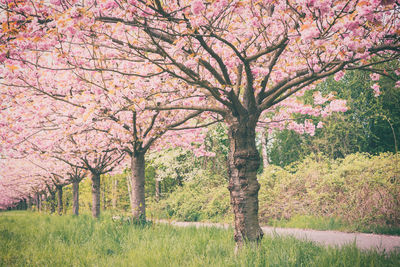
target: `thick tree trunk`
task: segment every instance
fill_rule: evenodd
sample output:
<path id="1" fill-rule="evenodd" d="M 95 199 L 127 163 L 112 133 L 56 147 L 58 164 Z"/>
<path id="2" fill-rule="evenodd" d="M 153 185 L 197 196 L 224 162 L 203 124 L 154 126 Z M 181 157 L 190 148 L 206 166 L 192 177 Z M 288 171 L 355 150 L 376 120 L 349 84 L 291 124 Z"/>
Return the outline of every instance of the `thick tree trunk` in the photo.
<path id="1" fill-rule="evenodd" d="M 117 197 L 118 189 L 117 191 L 118 187 L 118 181 L 115 177 L 113 181 L 112 198 L 112 206 L 113 210 L 116 210 L 117 208 Z"/>
<path id="2" fill-rule="evenodd" d="M 63 211 L 63 198 L 62 200 L 63 194 L 63 187 L 61 186 L 57 186 L 57 209 L 58 215 L 62 215 Z"/>
<path id="3" fill-rule="evenodd" d="M 132 214 L 135 219 L 140 220 L 146 220 L 145 211 L 145 162 L 144 153 L 134 153 L 131 157 L 131 169 L 132 173 L 131 180 L 131 204 Z"/>
<path id="4" fill-rule="evenodd" d="M 258 193 L 260 186 L 257 180 L 256 174 L 260 163 L 260 159 L 255 142 L 255 133 L 256 119 L 242 118 L 243 119 L 230 121 L 228 135 L 230 142 L 230 147 L 228 159 L 229 184 L 228 188 L 230 192 L 231 202 L 234 214 L 234 223 L 235 225 L 234 238 L 237 244 L 237 248 L 240 248 L 244 242 L 248 241 L 252 242 L 261 240 L 263 233 L 259 225 L 258 216 Z"/>
<path id="5" fill-rule="evenodd" d="M 133 204 L 132 197 L 132 184 L 131 179 L 132 181 L 131 177 L 127 176 L 126 178 L 127 184 L 128 194 L 131 206 L 132 208 L 132 202 Z"/>
<path id="6" fill-rule="evenodd" d="M 161 193 L 160 180 L 156 178 L 155 183 L 155 198 L 156 202 L 159 202 Z"/>
<path id="7" fill-rule="evenodd" d="M 261 145 L 263 161 L 263 169 L 266 169 L 269 165 L 269 160 L 267 151 L 268 137 L 268 133 L 266 128 L 263 128 L 261 132 Z"/>
<path id="8" fill-rule="evenodd" d="M 92 173 L 92 178 L 91 176 L 92 182 L 92 216 L 96 218 L 99 218 L 100 214 L 100 174 L 94 173 Z"/>
<path id="9" fill-rule="evenodd" d="M 72 185 L 73 191 L 73 214 L 78 216 L 79 214 L 79 181 L 73 181 Z"/>

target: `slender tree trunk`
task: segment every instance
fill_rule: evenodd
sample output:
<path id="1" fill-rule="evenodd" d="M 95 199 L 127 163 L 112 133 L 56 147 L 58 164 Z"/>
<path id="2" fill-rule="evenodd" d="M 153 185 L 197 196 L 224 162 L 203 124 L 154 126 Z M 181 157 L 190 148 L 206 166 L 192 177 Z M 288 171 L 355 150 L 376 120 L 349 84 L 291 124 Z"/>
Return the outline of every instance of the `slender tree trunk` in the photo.
<path id="1" fill-rule="evenodd" d="M 266 128 L 264 127 L 261 132 L 261 142 L 262 148 L 261 146 L 262 151 L 263 163 L 263 169 L 266 169 L 269 165 L 269 160 L 267 150 L 267 146 L 268 140 L 267 142 L 268 137 L 268 133 Z"/>
<path id="2" fill-rule="evenodd" d="M 25 198 L 24 198 L 22 202 L 22 208 L 23 210 L 27 210 L 27 202 Z"/>
<path id="3" fill-rule="evenodd" d="M 263 233 L 259 225 L 258 216 L 258 193 L 260 186 L 257 180 L 256 174 L 260 163 L 260 159 L 255 142 L 255 134 L 256 118 L 241 118 L 240 120 L 234 119 L 229 122 L 229 128 L 228 135 L 230 142 L 230 148 L 228 158 L 228 162 L 229 184 L 228 188 L 230 192 L 231 202 L 234 214 L 234 222 L 235 226 L 234 237 L 238 248 L 241 248 L 244 242 L 248 241 L 252 242 L 261 240 Z"/>
<path id="4" fill-rule="evenodd" d="M 60 186 L 55 187 L 57 188 L 57 209 L 58 215 L 62 215 L 63 211 L 63 188 L 64 187 Z"/>
<path id="5" fill-rule="evenodd" d="M 100 174 L 96 173 L 92 173 L 92 178 L 91 176 L 92 182 L 92 216 L 96 218 L 99 218 L 100 214 Z"/>
<path id="6" fill-rule="evenodd" d="M 131 169 L 132 173 L 131 180 L 131 204 L 132 214 L 135 219 L 142 220 L 146 220 L 145 211 L 145 162 L 144 153 L 134 153 L 131 157 Z"/>
<path id="7" fill-rule="evenodd" d="M 113 181 L 112 198 L 112 206 L 113 210 L 116 210 L 117 208 L 117 197 L 118 181 L 115 177 Z"/>
<path id="8" fill-rule="evenodd" d="M 79 181 L 73 181 L 72 185 L 73 193 L 73 214 L 77 216 L 79 215 Z"/>
<path id="9" fill-rule="evenodd" d="M 30 196 L 27 198 L 27 208 L 30 212 L 32 209 L 32 200 Z"/>
<path id="10" fill-rule="evenodd" d="M 50 198 L 49 202 L 50 206 L 50 212 L 51 214 L 55 213 L 56 208 L 55 197 L 56 192 L 54 191 L 52 192 L 50 192 Z"/>
<path id="11" fill-rule="evenodd" d="M 160 180 L 156 178 L 155 183 L 155 198 L 156 202 L 159 202 L 161 193 Z"/>
<path id="12" fill-rule="evenodd" d="M 41 211 L 41 196 L 38 192 L 38 194 L 36 194 L 36 207 L 38 212 Z"/>

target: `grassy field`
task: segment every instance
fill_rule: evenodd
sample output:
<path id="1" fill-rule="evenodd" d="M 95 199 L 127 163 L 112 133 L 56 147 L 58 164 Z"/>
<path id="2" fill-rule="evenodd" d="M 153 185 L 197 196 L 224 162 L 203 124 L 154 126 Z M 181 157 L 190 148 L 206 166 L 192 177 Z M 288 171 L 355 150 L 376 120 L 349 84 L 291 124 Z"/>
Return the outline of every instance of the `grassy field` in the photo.
<path id="1" fill-rule="evenodd" d="M 0 266 L 156 266 L 160 267 L 165 266 L 353 266 L 400 266 L 400 253 L 385 255 L 373 251 L 362 252 L 353 246 L 345 247 L 341 249 L 319 247 L 310 242 L 304 242 L 291 238 L 274 238 L 266 236 L 258 247 L 247 247 L 235 257 L 234 252 L 233 231 L 213 228 L 178 228 L 166 225 L 154 225 L 138 226 L 123 222 L 113 222 L 108 216 L 96 221 L 86 214 L 78 217 L 49 215 L 18 211 L 0 213 Z"/>

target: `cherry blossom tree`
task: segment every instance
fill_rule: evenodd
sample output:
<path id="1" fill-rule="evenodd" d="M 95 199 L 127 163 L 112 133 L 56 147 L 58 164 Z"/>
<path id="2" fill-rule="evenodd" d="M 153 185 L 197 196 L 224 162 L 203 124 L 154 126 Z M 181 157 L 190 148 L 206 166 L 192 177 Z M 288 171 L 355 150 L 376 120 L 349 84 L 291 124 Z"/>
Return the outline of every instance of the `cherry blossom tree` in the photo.
<path id="1" fill-rule="evenodd" d="M 13 159 L 7 158 L 3 158 L 0 165 L 3 175 L 0 179 L 0 188 L 1 196 L 0 205 L 3 209 L 14 205 L 23 200 L 27 200 L 32 197 L 36 198 L 36 205 L 39 211 L 40 210 L 41 202 L 41 197 L 45 194 L 47 189 L 46 186 L 48 172 L 33 163 L 33 157 L 27 158 Z"/>
<path id="2" fill-rule="evenodd" d="M 43 104 L 42 97 L 51 102 L 48 106 L 53 107 L 49 114 L 39 114 L 39 118 L 46 117 L 46 121 L 56 124 L 58 129 L 62 128 L 60 135 L 68 136 L 65 140 L 56 142 L 70 143 L 72 135 L 78 132 L 95 133 L 112 142 L 115 150 L 123 151 L 129 155 L 132 176 L 129 180 L 132 211 L 134 218 L 145 218 L 144 173 L 145 167 L 144 156 L 151 146 L 163 147 L 174 145 L 183 145 L 187 146 L 194 142 L 200 143 L 203 135 L 197 130 L 201 125 L 195 122 L 186 123 L 203 112 L 199 111 L 192 112 L 183 110 L 169 111 L 157 111 L 145 110 L 146 100 L 159 103 L 165 98 L 159 93 L 160 87 L 166 93 L 183 99 L 182 91 L 177 88 L 168 89 L 165 85 L 169 75 L 163 75 L 140 77 L 131 77 L 110 71 L 102 70 L 97 67 L 106 64 L 110 70 L 118 67 L 118 60 L 109 60 L 105 62 L 98 58 L 97 54 L 106 54 L 114 51 L 107 49 L 101 50 L 82 37 L 82 43 L 73 50 L 80 52 L 71 53 L 61 62 L 48 62 L 51 57 L 58 56 L 47 51 L 33 52 L 28 49 L 19 55 L 24 59 L 13 60 L 14 64 L 26 64 L 25 68 L 13 69 L 3 84 L 13 90 L 4 90 L 9 94 L 16 95 L 16 91 L 20 91 L 31 107 L 31 101 Z M 27 90 L 33 92 L 35 98 L 40 94 L 39 101 L 34 101 L 25 94 Z M 71 43 L 66 42 L 57 47 L 58 51 L 64 50 L 64 46 L 73 47 Z M 28 129 L 25 134 L 19 134 L 22 143 L 31 133 Z M 54 131 L 51 138 L 46 138 L 50 144 L 58 138 Z M 67 146 L 59 150 L 59 154 L 66 154 L 71 147 Z M 68 158 L 61 158 L 75 168 L 80 165 L 71 163 Z M 142 69 L 145 67 L 134 64 L 129 68 Z M 89 169 L 88 164 L 84 162 L 79 167 Z M 176 130 L 174 135 L 166 134 L 168 130 Z M 61 64 L 66 60 L 70 62 L 69 67 Z M 145 72 L 153 72 L 151 64 Z M 84 66 L 76 66 L 77 62 L 84 62 Z M 22 109 L 26 103 L 17 103 Z M 17 118 L 12 117 L 5 121 L 13 121 Z M 51 149 L 48 145 L 41 151 Z M 18 115 L 17 119 L 21 121 L 23 116 Z M 9 124 L 5 134 L 11 130 Z M 40 138 L 39 142 L 43 143 L 44 138 Z M 202 151 L 201 145 L 196 151 Z M 192 103 L 194 98 L 187 102 Z M 63 107 L 66 102 L 67 108 Z"/>
<path id="3" fill-rule="evenodd" d="M 61 163 L 67 163 L 74 168 L 90 170 L 93 184 L 93 216 L 98 217 L 100 210 L 100 175 L 111 171 L 120 161 L 123 157 L 118 145 L 113 143 L 106 143 L 109 141 L 107 133 L 97 133 L 95 126 L 84 122 L 93 111 L 83 112 L 86 108 L 81 102 L 86 103 L 85 95 L 77 94 L 77 104 L 67 100 L 60 93 L 65 87 L 65 74 L 59 79 L 49 79 L 50 74 L 39 73 L 29 68 L 13 71 L 3 84 L 2 95 L 10 98 L 10 102 L 5 102 L 1 112 L 3 116 L 2 124 L 6 130 L 2 134 L 2 138 L 5 145 L 1 153 L 11 157 L 24 156 L 32 154 L 47 154 L 48 160 L 42 159 L 42 163 L 37 163 L 38 167 L 51 160 L 58 159 L 58 166 L 63 166 L 63 170 L 68 169 Z M 58 190 L 59 209 L 61 209 L 62 187 L 68 182 L 64 179 L 72 176 L 77 181 L 80 175 L 78 171 L 74 171 L 70 174 L 65 173 L 61 176 L 59 172 L 49 169 L 50 177 L 48 177 L 47 188 L 51 194 L 54 188 Z M 59 85 L 60 91 L 55 90 Z M 29 75 L 33 73 L 33 79 Z M 70 76 L 66 76 L 72 81 Z"/>
<path id="4" fill-rule="evenodd" d="M 399 57 L 399 36 L 398 32 L 399 10 L 397 3 L 376 1 L 218 1 L 208 2 L 198 0 L 194 1 L 171 1 L 166 4 L 160 1 L 146 2 L 139 1 L 121 2 L 106 2 L 91 9 L 96 20 L 111 25 L 109 30 L 95 33 L 107 37 L 114 45 L 129 50 L 131 58 L 141 58 L 150 62 L 175 78 L 176 83 L 181 82 L 198 87 L 196 93 L 204 97 L 200 105 L 185 105 L 174 99 L 169 105 L 157 106 L 148 105 L 149 109 L 162 110 L 185 109 L 214 112 L 223 117 L 229 128 L 228 135 L 230 140 L 229 167 L 229 187 L 235 218 L 235 239 L 239 246 L 246 240 L 255 241 L 263 237 L 258 221 L 258 183 L 255 175 L 259 165 L 259 157 L 255 143 L 255 129 L 261 115 L 286 100 L 295 101 L 297 93 L 311 88 L 318 81 L 346 70 L 371 68 L 375 63 L 389 61 Z"/>
<path id="5" fill-rule="evenodd" d="M 73 66 L 100 72 L 110 71 L 129 77 L 134 76 L 144 78 L 167 74 L 171 88 L 186 88 L 182 98 L 159 90 L 159 98 L 164 95 L 165 101 L 146 101 L 146 109 L 156 111 L 190 110 L 197 112 L 213 112 L 227 123 L 230 143 L 229 162 L 229 188 L 235 219 L 235 239 L 239 247 L 246 241 L 259 241 L 263 235 L 258 220 L 258 193 L 260 186 L 255 175 L 260 161 L 255 142 L 256 127 L 264 113 L 273 112 L 278 104 L 288 101 L 296 101 L 296 95 L 312 88 L 315 84 L 332 75 L 341 76 L 345 70 L 360 69 L 371 70 L 376 64 L 399 59 L 399 4 L 395 1 L 357 1 L 353 0 L 255 1 L 222 0 L 218 1 L 143 1 L 139 0 L 71 1 L 56 0 L 49 3 L 25 2 L 15 3 L 3 2 L 2 9 L 3 28 L 1 58 L 8 69 L 12 71 L 20 66 L 12 62 L 20 57 L 19 44 L 32 49 L 34 45 L 25 40 L 37 41 L 37 36 L 46 40 L 37 45 L 45 49 L 73 37 L 77 44 L 92 42 L 96 48 L 109 51 L 95 54 L 105 62 L 114 59 L 114 64 L 93 65 L 82 57 L 75 61 L 66 61 Z M 155 67 L 156 72 L 130 67 L 138 62 Z M 69 52 L 75 53 L 70 45 L 71 49 L 60 50 L 60 59 Z M 309 124 L 304 127 L 311 130 L 314 126 Z M 375 85 L 373 89 L 378 95 L 379 89 Z M 188 99 L 196 100 L 188 104 Z M 33 3 L 35 8 L 28 8 Z"/>
<path id="6" fill-rule="evenodd" d="M 70 171 L 68 171 L 69 179 L 68 179 L 72 184 L 73 204 L 72 211 L 73 209 L 73 214 L 77 216 L 79 215 L 79 184 L 86 176 L 86 171 L 83 169 L 76 167 L 72 167 L 72 165 Z"/>

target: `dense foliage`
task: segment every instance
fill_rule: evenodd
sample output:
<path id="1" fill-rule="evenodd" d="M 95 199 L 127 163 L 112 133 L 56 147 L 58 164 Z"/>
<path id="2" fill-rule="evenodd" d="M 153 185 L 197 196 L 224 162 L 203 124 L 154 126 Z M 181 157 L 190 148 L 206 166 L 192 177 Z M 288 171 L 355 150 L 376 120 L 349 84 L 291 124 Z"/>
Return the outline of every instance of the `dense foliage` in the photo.
<path id="1" fill-rule="evenodd" d="M 270 163 L 281 166 L 285 166 L 295 161 L 302 159 L 311 153 L 322 153 L 332 159 L 341 158 L 352 153 L 361 152 L 376 154 L 383 152 L 391 152 L 395 153 L 399 150 L 400 130 L 400 91 L 395 85 L 395 80 L 383 76 L 379 82 L 380 88 L 380 93 L 378 97 L 370 87 L 375 81 L 371 79 L 369 72 L 353 71 L 348 73 L 339 81 L 330 78 L 316 87 L 325 95 L 334 94 L 340 99 L 344 99 L 349 109 L 344 113 L 335 113 L 328 117 L 320 118 L 323 127 L 316 130 L 314 137 L 289 130 L 275 131 L 273 136 L 269 142 L 268 153 Z M 312 103 L 315 92 L 309 91 L 304 97 L 306 102 Z"/>
<path id="2" fill-rule="evenodd" d="M 343 159 L 332 160 L 320 155 L 307 158 L 303 161 L 291 165 L 286 168 L 271 165 L 258 177 L 261 184 L 260 195 L 260 221 L 265 224 L 270 224 L 277 220 L 290 220 L 300 215 L 317 217 L 338 219 L 351 226 L 351 230 L 374 230 L 376 226 L 400 228 L 400 161 L 399 154 L 386 153 L 378 156 L 371 156 L 367 154 L 352 154 Z M 205 174 L 194 181 L 177 190 L 159 203 L 152 203 L 151 209 L 154 216 L 192 221 L 200 220 L 229 221 L 232 215 L 229 208 L 229 199 L 225 194 L 227 182 L 223 179 Z"/>

